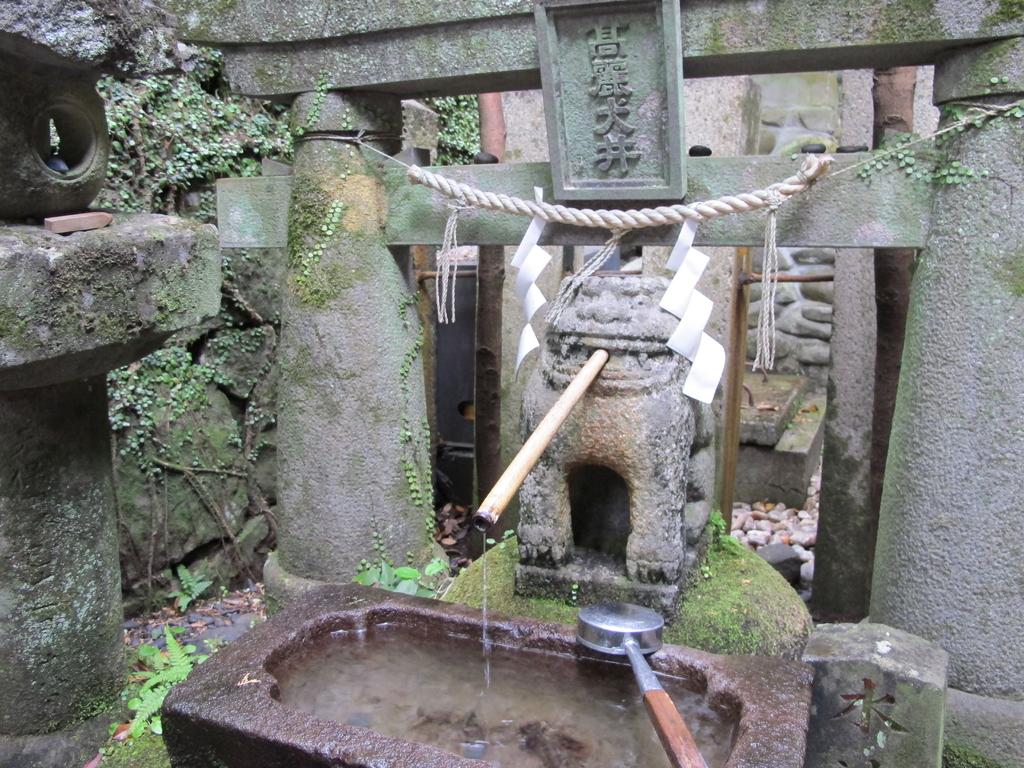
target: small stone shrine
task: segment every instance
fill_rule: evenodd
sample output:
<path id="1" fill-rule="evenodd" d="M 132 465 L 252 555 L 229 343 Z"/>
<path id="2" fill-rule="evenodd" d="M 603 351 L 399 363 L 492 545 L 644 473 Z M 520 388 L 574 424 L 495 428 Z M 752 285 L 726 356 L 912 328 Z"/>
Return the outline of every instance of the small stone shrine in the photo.
<path id="1" fill-rule="evenodd" d="M 576 299 L 548 330 L 540 364 L 526 387 L 523 408 L 523 433 L 531 433 L 594 349 L 606 349 L 611 355 L 600 375 L 525 481 L 520 494 L 520 565 L 517 571 L 517 591 L 525 595 L 565 598 L 576 584 L 582 600 L 615 599 L 644 604 L 673 616 L 687 564 L 683 518 L 689 457 L 695 431 L 694 405 L 681 391 L 689 364 L 664 344 L 676 320 L 657 306 L 667 284 L 665 279 L 635 276 L 595 276 L 584 280 Z"/>

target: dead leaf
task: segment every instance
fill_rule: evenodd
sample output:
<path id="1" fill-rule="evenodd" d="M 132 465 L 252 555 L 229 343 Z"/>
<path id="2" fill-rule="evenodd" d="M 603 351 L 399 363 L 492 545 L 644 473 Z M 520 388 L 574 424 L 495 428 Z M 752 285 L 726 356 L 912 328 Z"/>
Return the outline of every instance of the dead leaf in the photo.
<path id="1" fill-rule="evenodd" d="M 440 542 L 441 545 L 447 547 L 453 546 L 457 543 L 455 538 L 449 536 L 441 539 Z"/>
<path id="2" fill-rule="evenodd" d="M 112 737 L 113 741 L 121 742 L 126 741 L 130 736 L 131 724 L 127 722 L 123 722 L 117 726 Z"/>
<path id="3" fill-rule="evenodd" d="M 96 753 L 98 754 L 94 757 L 83 766 L 83 768 L 99 768 L 102 762 L 103 757 L 101 753 Z"/>
<path id="4" fill-rule="evenodd" d="M 811 404 L 800 409 L 800 412 L 805 413 L 816 413 L 819 409 L 816 404 Z"/>
<path id="5" fill-rule="evenodd" d="M 779 406 L 771 403 L 764 402 L 756 404 L 756 410 L 761 411 L 779 411 Z"/>

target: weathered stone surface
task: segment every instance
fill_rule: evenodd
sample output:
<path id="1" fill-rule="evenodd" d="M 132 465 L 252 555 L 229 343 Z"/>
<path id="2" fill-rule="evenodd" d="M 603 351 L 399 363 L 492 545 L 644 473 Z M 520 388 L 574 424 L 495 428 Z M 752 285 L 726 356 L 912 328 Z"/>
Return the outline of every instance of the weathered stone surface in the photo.
<path id="1" fill-rule="evenodd" d="M 1006 405 L 1024 401 L 1024 378 L 1014 373 L 1024 368 L 1024 272 L 1018 227 L 1024 213 L 1024 199 L 1005 190 L 1024 185 L 1024 167 L 1020 153 L 1006 151 L 1024 143 L 1024 125 L 1019 119 L 995 120 L 980 131 L 965 131 L 947 144 L 950 159 L 989 174 L 987 178 L 967 185 L 943 185 L 936 194 L 936 209 L 944 212 L 933 223 L 928 245 L 916 263 L 880 518 L 870 610 L 872 618 L 912 631 L 942 645 L 951 656 L 950 685 L 965 692 L 1017 700 L 1024 698 L 1024 601 L 1020 585 L 1021 546 L 1018 499 L 1024 498 L 1024 478 L 1018 460 L 1024 453 L 1024 422 L 1019 411 Z M 952 535 L 952 530 L 984 530 L 987 544 L 981 551 L 971 537 Z M 1005 103 L 1005 97 L 978 96 L 978 100 Z M 949 499 L 968 499 L 970 504 L 950 506 Z M 1024 734 L 1017 741 L 1024 755 Z"/>
<path id="2" fill-rule="evenodd" d="M 833 307 L 828 304 L 817 302 L 806 302 L 801 307 L 801 314 L 808 320 L 818 323 L 831 323 L 833 318 Z"/>
<path id="3" fill-rule="evenodd" d="M 1021 736 L 1024 732 L 1024 700 L 1014 700 L 971 694 L 949 687 L 946 697 L 946 714 L 944 734 L 947 744 L 967 749 L 970 753 L 975 754 L 1006 768 L 1024 765 L 1024 748 L 1021 743 Z"/>
<path id="4" fill-rule="evenodd" d="M 214 386 L 208 386 L 201 406 L 197 406 L 173 420 L 169 413 L 158 413 L 154 439 L 164 446 L 155 477 L 150 477 L 136 464 L 131 454 L 118 462 L 116 477 L 120 524 L 121 570 L 126 587 L 133 591 L 147 592 L 147 580 L 213 541 L 223 541 L 230 550 L 232 537 L 239 533 L 245 521 L 247 498 L 244 460 L 237 447 L 241 445 L 240 427 L 233 414 L 227 396 Z"/>
<path id="5" fill-rule="evenodd" d="M 776 570 L 789 583 L 795 585 L 801 581 L 801 570 L 802 562 L 798 552 L 790 545 L 779 543 L 773 543 L 758 548 L 757 554 Z"/>
<path id="6" fill-rule="evenodd" d="M 760 374 L 745 373 L 743 384 L 749 392 L 752 403 L 745 399 L 741 401 L 740 432 L 740 443 L 772 447 L 780 440 L 793 416 L 801 405 L 809 383 L 805 377 L 772 374 L 766 378 Z"/>
<path id="7" fill-rule="evenodd" d="M 680 9 L 675 3 L 636 3 L 625 5 L 536 4 L 537 44 L 544 86 L 545 113 L 556 200 L 661 200 L 682 198 L 686 191 L 686 165 L 683 152 L 682 60 L 680 48 Z M 594 89 L 578 87 L 578 83 L 591 81 L 599 65 L 611 73 L 616 66 L 626 68 L 623 81 L 616 79 Z M 597 12 L 603 28 L 617 29 L 611 45 L 600 45 L 592 36 Z M 602 112 L 611 106 L 615 108 L 606 125 Z"/>
<path id="8" fill-rule="evenodd" d="M 5 192 L 0 198 L 0 219 L 20 219 L 82 212 L 92 202 L 105 180 L 110 141 L 108 136 L 103 102 L 94 87 L 96 76 L 90 73 L 71 73 L 54 68 L 30 64 L 0 52 L 0 79 L 6 84 L 0 93 L 0 182 Z M 59 138 L 59 150 L 52 143 L 51 129 Z"/>
<path id="9" fill-rule="evenodd" d="M 0 51 L 15 54 L 20 58 L 76 70 L 102 71 L 128 76 L 140 76 L 174 68 L 177 63 L 174 21 L 159 5 L 141 0 L 33 0 L 29 2 L 8 2 L 0 6 Z"/>
<path id="10" fill-rule="evenodd" d="M 264 376 L 272 363 L 277 337 L 272 325 L 262 325 L 250 328 L 226 328 L 219 330 L 209 338 L 200 357 L 200 362 L 213 368 L 218 374 L 218 382 L 232 396 L 242 399 L 248 398 L 256 385 Z"/>
<path id="11" fill-rule="evenodd" d="M 350 585 L 317 590 L 210 658 L 168 696 L 164 711 L 164 731 L 173 763 L 192 768 L 258 768 L 275 765 L 336 766 L 388 765 L 392 768 L 474 768 L 479 762 L 408 740 L 387 738 L 367 728 L 329 722 L 279 704 L 272 693 L 279 664 L 307 652 L 315 641 L 342 627 L 365 626 L 373 637 L 378 625 L 392 620 L 429 638 L 447 638 L 454 627 L 472 637 L 479 637 L 484 620 L 479 610 Z M 729 761 L 734 768 L 800 768 L 803 760 L 811 674 L 804 665 L 780 659 L 725 658 L 668 644 L 650 660 L 656 672 L 698 682 L 709 704 L 736 702 L 737 727 Z M 495 644 L 534 654 L 547 652 L 573 657 L 578 651 L 573 627 L 490 614 L 487 631 Z M 570 679 L 552 678 L 553 685 L 570 685 Z M 253 684 L 237 685 L 242 679 L 253 680 Z M 299 627 L 308 628 L 309 634 L 296 633 Z"/>
<path id="12" fill-rule="evenodd" d="M 872 440 L 872 413 L 874 397 L 875 340 L 876 332 L 874 263 L 870 253 L 844 250 L 838 252 L 835 279 L 835 318 L 828 386 L 828 411 L 825 421 L 819 524 L 813 597 L 814 606 L 822 615 L 847 620 L 859 620 L 867 614 L 878 518 L 872 509 L 870 489 L 870 456 Z"/>
<path id="13" fill-rule="evenodd" d="M 0 392 L 0 516 L 0 666 L 4 671 L 4 684 L 0 694 L 0 757 L 24 746 L 7 742 L 6 736 L 50 733 L 90 719 L 112 706 L 123 683 L 120 587 L 118 572 L 115 513 L 110 478 L 110 451 L 103 377 L 31 390 Z M 3 760 L 3 765 L 39 765 L 27 762 Z"/>
<path id="14" fill-rule="evenodd" d="M 285 248 L 271 248 L 222 249 L 225 289 L 236 288 L 247 304 L 265 323 L 278 323 L 280 318 L 282 294 L 287 266 L 287 252 Z"/>
<path id="15" fill-rule="evenodd" d="M 251 95 L 288 95 L 312 89 L 319 71 L 331 72 L 330 87 L 412 93 L 428 91 L 459 93 L 537 88 L 540 82 L 532 5 L 525 0 L 513 2 L 453 3 L 442 10 L 413 2 L 396 15 L 388 2 L 350 2 L 213 4 L 199 0 L 175 0 L 170 7 L 182 19 L 184 38 L 197 42 L 249 43 L 228 48 L 229 79 L 241 92 Z M 945 49 L 1022 32 L 1021 19 L 1011 10 L 988 3 L 981 5 L 950 0 L 898 0 L 861 6 L 854 15 L 843 0 L 818 0 L 810 14 L 803 0 L 777 0 L 768 7 L 758 0 L 697 4 L 687 8 L 681 34 L 686 77 L 885 67 L 932 62 Z M 265 47 L 251 43 L 276 43 L 304 41 L 301 45 Z M 397 30 L 391 35 L 378 34 L 387 28 Z"/>
<path id="16" fill-rule="evenodd" d="M 429 540 L 423 528 L 432 516 L 429 444 L 419 352 L 422 341 L 404 274 L 385 244 L 383 234 L 386 200 L 377 172 L 378 164 L 340 142 L 310 140 L 298 145 L 290 210 L 290 263 L 278 350 L 281 370 L 278 431 L 279 491 L 279 565 L 287 572 L 307 579 L 348 583 L 362 558 L 372 557 L 375 531 L 394 560 L 403 561 L 407 551 L 419 552 Z M 401 110 L 397 98 L 327 95 L 322 110 L 309 130 L 364 128 L 397 137 Z M 307 126 L 313 94 L 299 101 L 294 116 L 297 125 Z M 394 152 L 396 141 L 381 146 Z"/>
<path id="17" fill-rule="evenodd" d="M 804 602 L 784 579 L 752 551 L 727 537 L 723 537 L 709 545 L 701 563 L 707 576 L 696 577 L 686 593 L 675 621 L 666 626 L 664 641 L 715 653 L 800 658 L 813 624 Z M 566 584 L 563 592 L 545 598 L 520 596 L 515 588 L 518 560 L 515 540 L 509 540 L 503 548 L 500 543 L 487 552 L 488 583 L 487 596 L 489 611 L 568 624 L 575 623 L 579 602 L 591 599 L 584 590 L 578 590 L 576 606 L 571 601 L 571 584 Z M 483 558 L 479 558 L 459 575 L 444 596 L 443 600 L 481 607 L 483 600 Z"/>
<path id="18" fill-rule="evenodd" d="M 809 481 L 817 466 L 824 432 L 822 427 L 826 409 L 824 396 L 814 395 L 805 399 L 777 443 L 772 447 L 745 444 L 740 446 L 739 463 L 743 470 L 738 473 L 735 496 L 736 500 L 752 502 L 767 498 L 794 507 L 802 507 L 806 500 Z"/>
<path id="19" fill-rule="evenodd" d="M 802 660 L 815 668 L 806 768 L 871 765 L 880 768 L 940 768 L 943 744 L 943 724 L 948 656 L 941 648 L 913 635 L 878 623 L 818 625 L 808 642 Z"/>
<path id="20" fill-rule="evenodd" d="M 851 172 L 816 185 L 812 193 L 793 197 L 779 210 L 778 237 L 779 246 L 894 247 L 920 247 L 924 241 L 931 209 L 931 189 L 900 174 L 879 174 L 869 188 Z M 794 175 L 797 162 L 787 157 L 700 157 L 687 159 L 687 201 L 697 201 L 758 189 Z M 421 185 L 409 183 L 404 169 L 388 168 L 384 174 L 389 196 L 388 242 L 405 245 L 442 243 L 448 200 Z M 443 175 L 488 191 L 497 191 L 532 200 L 534 186 L 544 189 L 544 200 L 553 200 L 549 166 L 540 162 L 511 165 L 485 165 L 445 168 Z M 460 216 L 460 237 L 463 242 L 511 245 L 520 242 L 528 219 L 503 213 L 474 210 Z M 764 220 L 751 215 L 722 216 L 699 226 L 695 242 L 701 246 L 763 246 Z M 593 244 L 593 231 L 567 225 L 547 225 L 541 244 Z M 679 235 L 677 227 L 653 227 L 630 233 L 629 243 L 649 245 L 673 245 Z M 837 170 L 865 159 L 861 154 L 837 155 L 833 167 Z M 831 272 L 827 265 L 801 267 L 799 272 Z M 250 179 L 248 183 L 259 183 L 264 179 Z"/>
<path id="21" fill-rule="evenodd" d="M 783 246 L 834 244 L 847 247 L 920 247 L 924 242 L 930 210 L 931 188 L 911 181 L 900 174 L 884 174 L 875 179 L 870 189 L 849 173 L 815 188 L 813 195 L 793 197 L 779 212 L 779 243 Z M 218 180 L 218 199 L 222 244 L 226 247 L 277 247 L 286 243 L 287 229 L 280 209 L 290 177 L 263 177 Z M 447 200 L 423 186 L 410 184 L 403 170 L 388 167 L 383 171 L 389 199 L 386 240 L 393 245 L 442 244 Z M 759 188 L 791 176 L 797 169 L 790 158 L 709 158 L 688 158 L 688 200 L 702 200 Z M 552 199 L 550 168 L 546 163 L 525 162 L 512 165 L 484 165 L 444 168 L 445 176 L 490 191 L 495 190 L 533 200 L 533 187 L 542 187 L 546 201 Z M 482 245 L 513 245 L 519 243 L 529 220 L 504 213 L 473 210 L 460 216 L 460 239 Z M 725 216 L 701 225 L 695 242 L 701 246 L 763 245 L 763 221 L 753 216 Z M 590 245 L 594 235 L 585 228 L 551 224 L 546 227 L 541 244 Z M 629 234 L 633 244 L 673 245 L 678 236 L 678 227 L 653 227 Z M 836 169 L 865 159 L 853 153 L 836 157 Z M 797 288 L 783 284 L 779 294 L 796 296 Z"/>
<path id="22" fill-rule="evenodd" d="M 632 599 L 670 614 L 684 573 L 683 507 L 685 503 L 688 462 L 694 431 L 694 414 L 682 390 L 687 365 L 665 345 L 675 321 L 656 304 L 667 286 L 665 278 L 625 277 L 591 277 L 584 281 L 575 300 L 547 332 L 540 367 L 530 379 L 523 401 L 523 434 L 531 433 L 594 350 L 603 347 L 612 355 L 600 375 L 542 455 L 520 490 L 520 551 L 522 564 L 516 585 L 525 594 L 543 594 L 545 579 L 559 581 L 557 572 L 568 567 L 582 590 L 614 589 L 619 599 Z"/>
<path id="23" fill-rule="evenodd" d="M 0 389 L 33 387 L 99 374 L 130 362 L 158 347 L 171 334 L 217 314 L 220 303 L 220 259 L 213 227 L 160 215 L 119 213 L 110 227 L 61 237 L 36 226 L 0 226 Z"/>

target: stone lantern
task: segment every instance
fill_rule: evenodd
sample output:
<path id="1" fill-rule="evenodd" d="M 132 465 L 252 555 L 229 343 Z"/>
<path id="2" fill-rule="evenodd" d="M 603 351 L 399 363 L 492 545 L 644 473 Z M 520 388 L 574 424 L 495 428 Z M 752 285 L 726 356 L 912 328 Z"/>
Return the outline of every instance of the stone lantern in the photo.
<path id="1" fill-rule="evenodd" d="M 102 70 L 131 75 L 169 68 L 170 34 L 149 8 L 120 7 L 110 15 L 109 2 L 64 2 L 7 3 L 0 12 L 0 196 L 0 665 L 5 683 L 0 691 L 0 765 L 10 768 L 84 764 L 106 738 L 110 711 L 124 682 L 120 582 L 105 374 L 158 348 L 172 334 L 218 312 L 221 280 L 217 238 L 213 227 L 162 215 L 115 213 L 112 226 L 60 236 L 39 225 L 41 217 L 85 211 L 104 182 L 109 147 L 103 105 L 93 86 Z"/>

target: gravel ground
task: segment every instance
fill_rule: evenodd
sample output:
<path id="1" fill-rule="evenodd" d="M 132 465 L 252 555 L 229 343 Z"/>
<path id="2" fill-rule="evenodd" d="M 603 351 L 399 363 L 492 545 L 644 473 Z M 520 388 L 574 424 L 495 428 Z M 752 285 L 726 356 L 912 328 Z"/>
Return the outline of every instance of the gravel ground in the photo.
<path id="1" fill-rule="evenodd" d="M 253 626 L 266 618 L 262 584 L 250 582 L 244 589 L 228 592 L 216 597 L 198 600 L 191 604 L 183 615 L 169 605 L 154 613 L 129 619 L 123 623 L 125 645 L 133 648 L 146 642 L 163 649 L 165 626 L 183 627 L 187 630 L 177 637 L 180 641 L 197 645 L 200 652 L 208 653 L 236 639 Z"/>
<path id="2" fill-rule="evenodd" d="M 819 496 L 821 476 L 820 464 L 807 490 L 809 496 L 802 508 L 795 508 L 765 500 L 750 504 L 736 502 L 733 506 L 732 529 L 731 536 L 755 551 L 763 546 L 774 543 L 788 544 L 793 547 L 802 562 L 800 570 L 800 591 L 805 600 L 809 599 L 814 570 L 814 549 L 816 541 L 819 510 Z"/>

